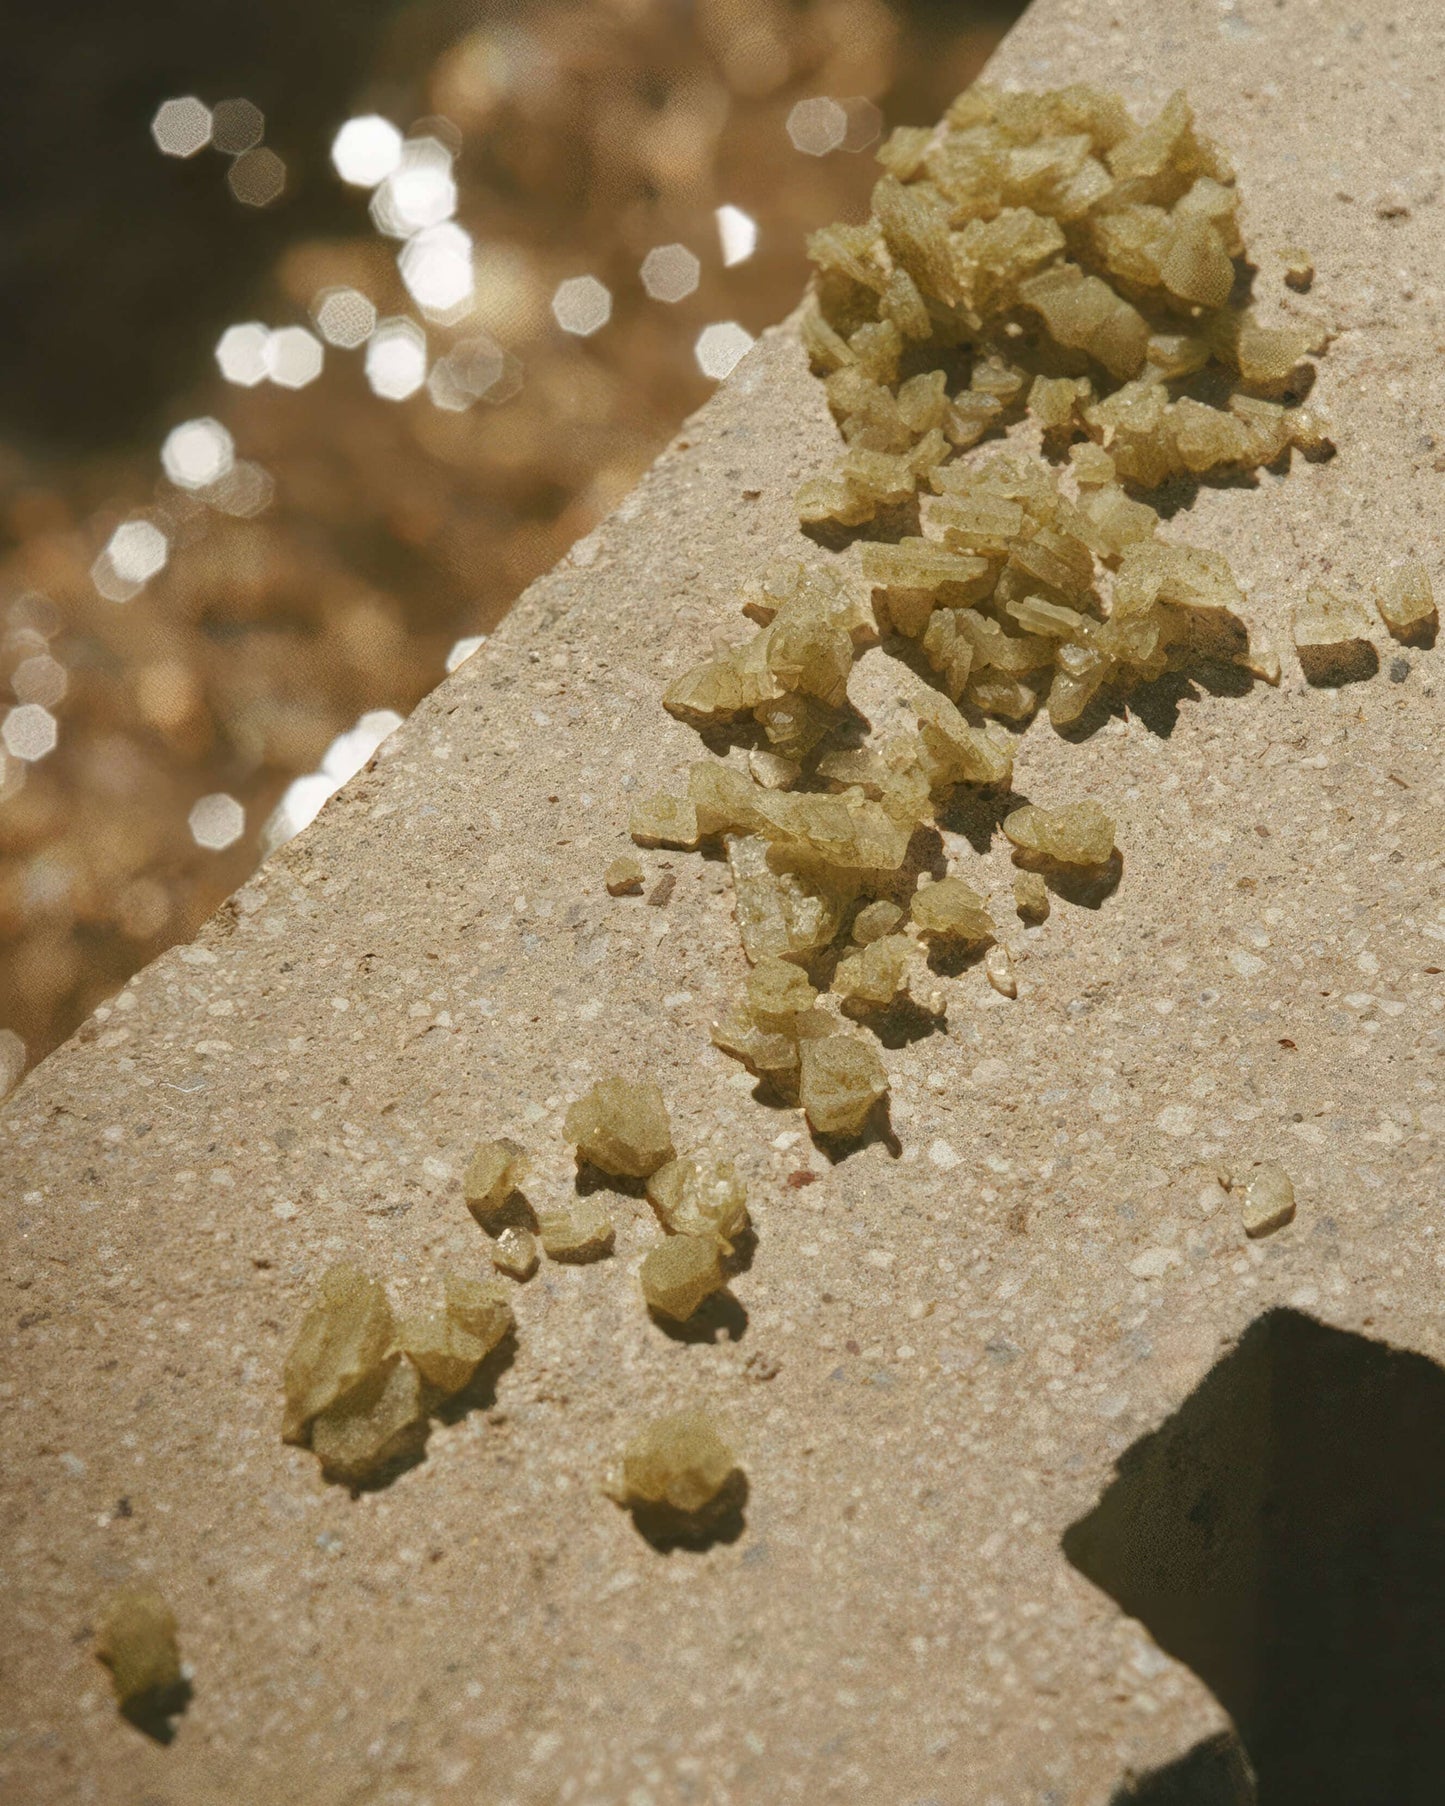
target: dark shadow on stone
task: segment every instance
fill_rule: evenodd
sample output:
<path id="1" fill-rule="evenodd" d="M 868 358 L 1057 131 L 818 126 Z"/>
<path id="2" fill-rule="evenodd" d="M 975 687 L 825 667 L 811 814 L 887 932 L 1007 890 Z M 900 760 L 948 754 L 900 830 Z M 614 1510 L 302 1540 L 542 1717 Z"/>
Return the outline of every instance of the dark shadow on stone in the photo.
<path id="1" fill-rule="evenodd" d="M 513 1364 L 517 1351 L 517 1336 L 512 1328 L 482 1362 L 466 1387 L 435 1405 L 431 1413 L 437 1421 L 451 1426 L 474 1411 L 488 1411 L 496 1404 L 498 1383 L 501 1377 Z"/>
<path id="2" fill-rule="evenodd" d="M 841 553 L 860 540 L 889 543 L 921 535 L 917 495 L 908 501 L 881 507 L 869 521 L 853 526 L 846 526 L 836 522 L 802 523 L 800 531 L 822 549 Z M 841 465 L 844 448 L 841 443 L 837 463 Z M 825 474 L 834 474 L 831 464 Z"/>
<path id="3" fill-rule="evenodd" d="M 1313 686 L 1336 688 L 1347 684 L 1367 681 L 1375 677 L 1379 669 L 1379 654 L 1371 641 L 1361 639 L 1330 646 L 1296 646 L 1302 672 L 1307 680 Z"/>
<path id="4" fill-rule="evenodd" d="M 738 1540 L 746 1527 L 745 1510 L 749 1489 L 746 1474 L 737 1468 L 713 1504 L 700 1513 L 686 1513 L 665 1505 L 638 1503 L 628 1507 L 636 1529 L 659 1553 L 670 1554 L 677 1550 L 701 1552 L 718 1544 L 732 1544 Z"/>
<path id="5" fill-rule="evenodd" d="M 422 1463 L 426 1457 L 426 1448 L 432 1422 L 429 1416 L 415 1426 L 413 1434 L 389 1461 L 362 1478 L 351 1478 L 322 1468 L 322 1475 L 329 1483 L 346 1487 L 353 1499 L 364 1493 L 374 1493 L 386 1490 L 400 1477 Z"/>
<path id="6" fill-rule="evenodd" d="M 888 1099 L 885 1095 L 874 1107 L 861 1133 L 853 1137 L 826 1135 L 810 1130 L 815 1147 L 835 1166 L 872 1145 L 882 1143 L 893 1158 L 901 1158 L 902 1146 L 892 1126 Z"/>
<path id="7" fill-rule="evenodd" d="M 872 1034 L 883 1046 L 895 1050 L 927 1038 L 932 1035 L 947 1032 L 946 1012 L 932 1013 L 910 997 L 902 997 L 883 1009 L 870 1009 L 843 1007 L 843 1014 Z"/>
<path id="8" fill-rule="evenodd" d="M 943 977 L 957 977 L 982 963 L 994 941 L 965 943 L 943 941 L 930 942 L 927 952 L 927 964 L 932 971 Z"/>
<path id="9" fill-rule="evenodd" d="M 1109 1806 L 1255 1806 L 1258 1798 L 1253 1777 L 1243 1751 L 1234 1735 L 1226 1733 L 1199 1743 L 1182 1758 L 1128 1783 L 1113 1795 Z"/>
<path id="10" fill-rule="evenodd" d="M 185 1713 L 193 1697 L 193 1687 L 189 1680 L 182 1678 L 170 1687 L 152 1691 L 126 1702 L 119 1709 L 122 1717 L 146 1737 L 161 1745 L 169 1745 L 176 1737 L 178 1726 L 174 1721 Z"/>
<path id="11" fill-rule="evenodd" d="M 648 1314 L 653 1324 L 673 1341 L 687 1345 L 714 1344 L 722 1340 L 734 1343 L 740 1341 L 746 1332 L 749 1322 L 748 1313 L 740 1301 L 729 1291 L 723 1290 L 706 1299 L 688 1320 L 680 1322 L 649 1308 Z"/>
<path id="12" fill-rule="evenodd" d="M 600 1191 L 612 1192 L 638 1199 L 646 1199 L 645 1181 L 624 1176 L 609 1174 L 587 1162 L 579 1162 L 575 1180 L 575 1190 L 578 1196 L 589 1196 Z"/>
<path id="13" fill-rule="evenodd" d="M 1258 1806 L 1437 1806 L 1445 1797 L 1445 1442 L 1445 1372 L 1429 1359 L 1323 1325 L 1294 1311 L 1275 1310 L 1256 1320 L 1163 1426 L 1126 1450 L 1097 1506 L 1065 1532 L 1062 1549 L 1072 1564 L 1147 1628 L 1160 1647 L 1195 1671 L 1231 1716 L 1258 1780 Z M 1124 1801 L 1196 1797 L 1124 1793 Z"/>
<path id="14" fill-rule="evenodd" d="M 960 785 L 954 791 L 941 815 L 942 823 L 949 831 L 964 836 L 975 852 L 981 856 L 987 855 L 1002 817 L 1026 803 L 1029 798 L 1011 791 L 1005 795 L 983 791 L 972 786 Z M 935 872 L 934 877 L 947 874 Z"/>
<path id="15" fill-rule="evenodd" d="M 538 1222 L 531 1203 L 520 1189 L 514 1189 L 496 1208 L 488 1209 L 471 1203 L 468 1207 L 474 1219 L 486 1234 L 494 1238 L 508 1227 L 522 1228 L 536 1234 Z"/>
<path id="16" fill-rule="evenodd" d="M 1044 879 L 1049 890 L 1076 906 L 1097 909 L 1117 888 L 1122 876 L 1124 858 L 1119 848 L 1115 847 L 1107 863 L 1096 867 L 1073 867 L 1015 852 L 1014 862 L 1018 869 L 1038 872 Z"/>
<path id="17" fill-rule="evenodd" d="M 1153 682 L 1142 684 L 1117 699 L 1110 713 L 1130 713 L 1159 738 L 1169 738 L 1177 725 L 1181 703 L 1199 701 L 1203 690 L 1216 697 L 1242 697 L 1248 694 L 1256 681 L 1252 674 L 1241 666 L 1202 660 L 1187 670 L 1169 673 Z"/>
<path id="18" fill-rule="evenodd" d="M 1425 650 L 1434 649 L 1438 635 L 1438 617 L 1433 617 L 1408 627 L 1391 629 L 1392 637 L 1402 645 Z"/>

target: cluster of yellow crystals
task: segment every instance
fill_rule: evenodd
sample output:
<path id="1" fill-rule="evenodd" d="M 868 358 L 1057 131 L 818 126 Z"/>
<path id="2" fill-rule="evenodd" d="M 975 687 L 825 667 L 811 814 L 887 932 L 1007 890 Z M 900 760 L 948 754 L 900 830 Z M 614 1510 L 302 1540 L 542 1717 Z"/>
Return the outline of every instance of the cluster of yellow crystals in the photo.
<path id="1" fill-rule="evenodd" d="M 422 1448 L 431 1410 L 469 1385 L 483 1362 L 514 1327 L 510 1305 L 497 1287 L 460 1274 L 446 1275 L 443 1308 L 396 1319 L 382 1283 L 354 1265 L 340 1262 L 324 1273 L 285 1363 L 283 1436 L 287 1441 L 312 1447 L 328 1477 L 355 1484 L 373 1478 Z"/>

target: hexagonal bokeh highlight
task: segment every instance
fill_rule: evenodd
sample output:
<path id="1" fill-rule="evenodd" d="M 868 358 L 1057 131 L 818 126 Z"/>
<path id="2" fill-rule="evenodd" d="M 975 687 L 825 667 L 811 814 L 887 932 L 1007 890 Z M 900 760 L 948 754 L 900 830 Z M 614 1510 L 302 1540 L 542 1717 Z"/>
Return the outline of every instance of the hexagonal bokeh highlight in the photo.
<path id="1" fill-rule="evenodd" d="M 213 108 L 211 141 L 215 149 L 225 154 L 238 157 L 261 143 L 265 130 L 265 119 L 261 109 L 248 99 L 235 98 L 220 102 Z"/>
<path id="2" fill-rule="evenodd" d="M 714 380 L 721 380 L 728 376 L 755 343 L 753 337 L 738 322 L 723 322 L 708 326 L 699 336 L 695 348 L 696 360 L 703 373 Z"/>
<path id="3" fill-rule="evenodd" d="M 425 136 L 405 141 L 396 167 L 376 189 L 369 209 L 376 229 L 389 237 L 405 238 L 450 219 L 457 209 L 457 190 L 452 171 L 452 153 L 436 138 Z"/>
<path id="4" fill-rule="evenodd" d="M 241 386 L 253 387 L 264 381 L 269 373 L 268 350 L 271 332 L 263 323 L 247 322 L 231 326 L 222 335 L 215 348 L 215 358 L 225 380 Z"/>
<path id="5" fill-rule="evenodd" d="M 609 289 L 594 276 L 586 275 L 565 280 L 559 285 L 552 298 L 552 311 L 559 326 L 565 331 L 579 337 L 591 336 L 607 323 L 612 313 L 612 298 Z"/>
<path id="6" fill-rule="evenodd" d="M 829 97 L 816 97 L 800 101 L 792 108 L 787 121 L 787 132 L 795 148 L 806 155 L 823 156 L 841 147 L 845 142 L 849 125 L 848 114 L 839 102 Z"/>
<path id="7" fill-rule="evenodd" d="M 211 110 L 195 96 L 171 98 L 162 103 L 152 120 L 150 129 L 153 139 L 163 154 L 182 159 L 192 157 L 212 141 L 213 121 Z"/>
<path id="8" fill-rule="evenodd" d="M 398 261 L 403 282 L 421 309 L 429 316 L 442 320 L 454 319 L 464 312 L 474 293 L 473 242 L 469 233 L 453 222 L 446 221 L 415 233 L 402 249 Z"/>
<path id="9" fill-rule="evenodd" d="M 170 545 L 165 534 L 150 521 L 132 520 L 118 526 L 92 567 L 91 575 L 97 591 L 108 600 L 122 602 L 130 600 L 166 565 Z"/>
<path id="10" fill-rule="evenodd" d="M 271 381 L 284 388 L 298 390 L 308 385 L 321 374 L 324 361 L 324 350 L 320 341 L 304 327 L 293 325 L 271 332 L 266 351 L 267 372 Z"/>
<path id="11" fill-rule="evenodd" d="M 344 349 L 356 349 L 366 342 L 376 325 L 377 315 L 375 307 L 366 295 L 354 288 L 338 287 L 323 291 L 312 303 L 313 318 L 324 339 L 331 345 Z"/>
<path id="12" fill-rule="evenodd" d="M 36 653 L 22 660 L 11 674 L 11 689 L 19 702 L 37 704 L 52 709 L 65 697 L 68 687 L 68 673 L 63 665 L 49 653 Z"/>
<path id="13" fill-rule="evenodd" d="M 244 205 L 260 208 L 272 204 L 285 190 L 287 175 L 285 163 L 277 153 L 267 147 L 256 147 L 237 157 L 227 175 L 227 182 L 235 198 Z"/>
<path id="14" fill-rule="evenodd" d="M 757 223 L 753 217 L 734 205 L 726 204 L 716 210 L 715 216 L 724 266 L 731 267 L 750 258 L 755 251 L 758 235 Z"/>
<path id="15" fill-rule="evenodd" d="M 427 355 L 425 334 L 415 322 L 404 317 L 394 317 L 380 321 L 367 343 L 365 358 L 365 372 L 367 380 L 374 393 L 382 399 L 401 401 L 413 396 L 426 381 Z"/>
<path id="16" fill-rule="evenodd" d="M 233 797 L 225 793 L 213 793 L 198 800 L 189 813 L 188 824 L 195 843 L 206 850 L 221 851 L 229 847 L 241 838 L 245 827 L 245 812 L 243 806 Z"/>
<path id="17" fill-rule="evenodd" d="M 354 187 L 375 188 L 397 169 L 402 159 L 403 137 L 397 127 L 381 116 L 373 114 L 348 119 L 338 131 L 331 145 L 331 161 L 342 181 Z"/>
<path id="18" fill-rule="evenodd" d="M 682 243 L 675 243 L 651 249 L 643 262 L 640 273 L 644 288 L 651 298 L 668 303 L 680 302 L 695 292 L 699 286 L 701 267 L 699 259 Z"/>
<path id="19" fill-rule="evenodd" d="M 213 418 L 203 417 L 182 424 L 174 428 L 163 443 L 161 454 L 162 464 L 168 479 L 179 487 L 190 490 L 204 489 L 222 479 L 234 465 L 234 441 L 226 428 Z"/>
<path id="20" fill-rule="evenodd" d="M 863 96 L 853 96 L 840 103 L 848 121 L 841 147 L 848 152 L 859 152 L 871 146 L 881 135 L 884 115 L 873 101 Z"/>
<path id="21" fill-rule="evenodd" d="M 55 719 L 48 709 L 38 703 L 25 703 L 11 709 L 0 726 L 0 739 L 11 756 L 25 762 L 37 762 L 53 751 L 58 739 L 58 727 Z"/>

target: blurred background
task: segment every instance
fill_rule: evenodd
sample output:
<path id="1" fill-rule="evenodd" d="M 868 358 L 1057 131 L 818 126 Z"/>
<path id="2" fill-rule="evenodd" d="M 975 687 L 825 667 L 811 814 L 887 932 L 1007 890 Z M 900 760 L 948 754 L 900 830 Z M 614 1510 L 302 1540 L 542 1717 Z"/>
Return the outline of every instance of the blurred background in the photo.
<path id="1" fill-rule="evenodd" d="M 802 291 L 808 229 L 865 212 L 880 129 L 933 120 L 975 73 L 1022 6 L 1002 0 L 341 0 L 74 0 L 12 17 L 0 77 L 0 737 L 0 1093 L 156 953 L 192 932 L 274 847 L 299 830 L 407 712 L 496 625 L 518 593 L 620 501 L 677 426 Z"/>

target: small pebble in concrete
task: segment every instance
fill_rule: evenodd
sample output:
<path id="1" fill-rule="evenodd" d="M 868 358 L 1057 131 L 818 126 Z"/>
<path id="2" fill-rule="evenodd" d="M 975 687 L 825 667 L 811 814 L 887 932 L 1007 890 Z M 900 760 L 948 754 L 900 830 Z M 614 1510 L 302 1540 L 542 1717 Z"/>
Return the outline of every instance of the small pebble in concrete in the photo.
<path id="1" fill-rule="evenodd" d="M 1276 1162 L 1263 1162 L 1251 1169 L 1244 1178 L 1240 1191 L 1241 1218 L 1247 1235 L 1254 1240 L 1270 1234 L 1293 1221 L 1296 1206 L 1293 1184 L 1286 1170 Z"/>

